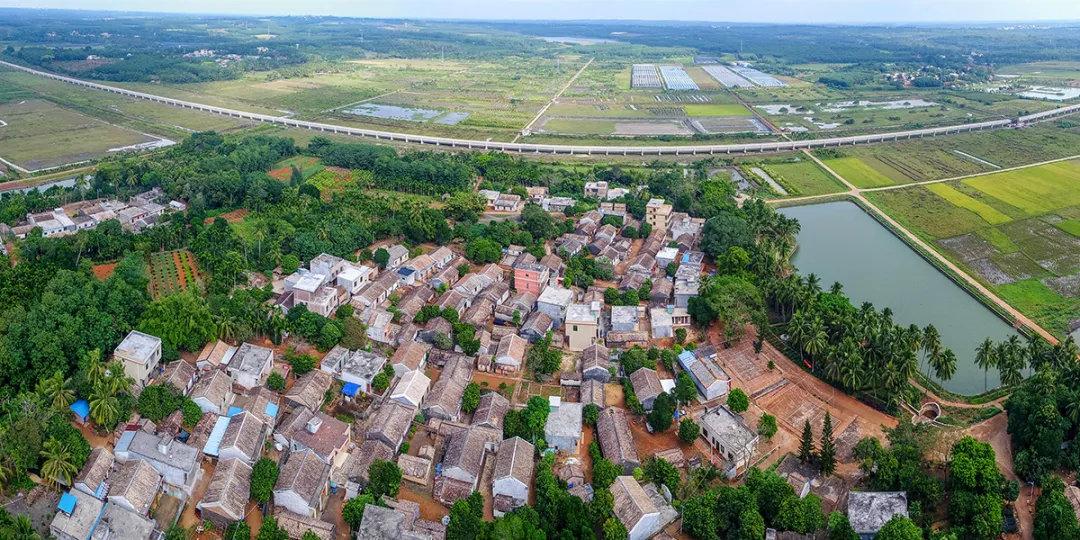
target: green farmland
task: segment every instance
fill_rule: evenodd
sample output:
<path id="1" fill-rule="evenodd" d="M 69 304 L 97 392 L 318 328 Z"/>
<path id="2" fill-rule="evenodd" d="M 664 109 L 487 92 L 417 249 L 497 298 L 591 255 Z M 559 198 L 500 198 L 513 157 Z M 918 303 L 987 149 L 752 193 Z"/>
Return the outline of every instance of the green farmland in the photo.
<path id="1" fill-rule="evenodd" d="M 961 180 L 865 193 L 873 203 L 921 237 L 935 245 L 939 251 L 982 281 L 1003 298 L 1052 332 L 1063 335 L 1070 324 L 1080 318 L 1080 188 L 1080 160 L 1070 160 L 1003 172 L 976 176 Z"/>

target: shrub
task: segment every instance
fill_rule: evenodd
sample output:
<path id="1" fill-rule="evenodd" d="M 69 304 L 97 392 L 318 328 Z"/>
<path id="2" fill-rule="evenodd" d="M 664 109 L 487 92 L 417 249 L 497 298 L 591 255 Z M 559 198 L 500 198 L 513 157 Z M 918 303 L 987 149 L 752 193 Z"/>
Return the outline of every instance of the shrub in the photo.
<path id="1" fill-rule="evenodd" d="M 745 412 L 749 407 L 749 399 L 743 390 L 736 388 L 729 393 L 726 404 L 733 412 L 740 413 Z"/>

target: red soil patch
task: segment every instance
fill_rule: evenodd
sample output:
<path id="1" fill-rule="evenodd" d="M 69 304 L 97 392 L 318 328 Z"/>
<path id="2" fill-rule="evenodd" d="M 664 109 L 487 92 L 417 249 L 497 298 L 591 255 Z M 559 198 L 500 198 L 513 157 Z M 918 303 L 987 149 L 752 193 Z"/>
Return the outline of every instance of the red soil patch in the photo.
<path id="1" fill-rule="evenodd" d="M 292 171 L 291 167 L 283 167 L 269 171 L 268 175 L 276 180 L 283 181 L 291 179 Z"/>
<path id="2" fill-rule="evenodd" d="M 101 281 L 108 279 L 114 272 L 117 265 L 116 261 L 111 263 L 107 263 L 95 265 L 90 269 L 95 278 Z"/>
<path id="3" fill-rule="evenodd" d="M 241 208 L 216 216 L 226 220 L 228 223 L 234 223 L 242 221 L 250 212 L 246 209 Z M 204 220 L 204 224 L 211 224 L 217 217 L 209 217 Z"/>

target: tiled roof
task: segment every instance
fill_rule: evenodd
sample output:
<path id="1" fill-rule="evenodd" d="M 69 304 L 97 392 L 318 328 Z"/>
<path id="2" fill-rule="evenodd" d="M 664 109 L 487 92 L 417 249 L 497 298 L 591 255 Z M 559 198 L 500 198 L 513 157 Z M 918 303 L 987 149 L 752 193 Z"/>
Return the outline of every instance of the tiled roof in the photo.
<path id="1" fill-rule="evenodd" d="M 659 512 L 644 490 L 632 476 L 621 476 L 616 478 L 610 489 L 614 499 L 613 510 L 616 516 L 628 530 L 632 530 L 637 523 L 646 515 Z"/>
<path id="2" fill-rule="evenodd" d="M 259 456 L 267 427 L 260 418 L 245 410 L 230 417 L 228 426 L 225 431 L 219 446 L 219 453 L 225 448 L 235 448 L 245 455 L 254 459 Z"/>
<path id="3" fill-rule="evenodd" d="M 633 438 L 625 411 L 617 407 L 608 407 L 601 410 L 597 423 L 597 429 L 599 441 L 604 457 L 610 460 L 617 465 L 634 464 L 640 463 L 635 447 Z"/>
<path id="4" fill-rule="evenodd" d="M 635 395 L 641 401 L 656 398 L 663 390 L 660 384 L 659 378 L 655 370 L 643 367 L 634 372 L 630 376 Z"/>
<path id="5" fill-rule="evenodd" d="M 198 504 L 200 509 L 206 506 L 214 506 L 217 512 L 234 520 L 244 519 L 246 505 L 250 497 L 250 482 L 252 471 L 251 466 L 239 459 L 230 459 L 218 463 L 202 499 Z"/>
<path id="6" fill-rule="evenodd" d="M 510 477 L 522 482 L 526 487 L 530 486 L 535 466 L 534 457 L 535 447 L 520 437 L 515 437 L 501 441 L 496 457 L 493 480 Z"/>
<path id="7" fill-rule="evenodd" d="M 148 463 L 142 460 L 131 460 L 120 464 L 119 468 L 110 478 L 109 497 L 122 497 L 128 500 L 137 512 L 146 515 L 161 486 L 161 475 Z"/>
<path id="8" fill-rule="evenodd" d="M 91 452 L 82 469 L 73 481 L 77 484 L 82 483 L 87 485 L 89 489 L 96 490 L 107 478 L 111 468 L 115 460 L 113 453 L 107 448 L 103 447 L 96 447 Z"/>
<path id="9" fill-rule="evenodd" d="M 282 468 L 275 487 L 275 492 L 292 491 L 312 507 L 317 507 L 324 486 L 327 480 L 328 466 L 315 453 L 308 450 L 302 450 L 291 453 Z"/>
<path id="10" fill-rule="evenodd" d="M 232 388 L 232 381 L 225 373 L 219 370 L 212 370 L 210 374 L 203 375 L 195 384 L 192 389 L 190 396 L 193 399 L 200 397 L 206 398 L 212 404 L 219 405 L 225 401 Z"/>
<path id="11" fill-rule="evenodd" d="M 323 404 L 325 393 L 329 390 L 333 383 L 331 375 L 319 369 L 316 369 L 302 375 L 285 395 L 285 399 L 299 405 L 304 406 L 312 410 L 318 410 Z"/>
<path id="12" fill-rule="evenodd" d="M 410 370 L 414 370 L 418 369 L 432 347 L 430 344 L 420 342 L 410 341 L 401 345 L 390 358 L 390 363 L 396 365 L 400 364 Z"/>
<path id="13" fill-rule="evenodd" d="M 372 419 L 366 433 L 366 438 L 381 440 L 392 447 L 400 443 L 410 427 L 416 413 L 416 408 L 394 401 L 387 400 L 381 404 Z"/>
<path id="14" fill-rule="evenodd" d="M 482 395 L 477 408 L 473 414 L 472 425 L 482 425 L 497 429 L 502 429 L 503 425 L 503 419 L 508 411 L 510 404 L 509 400 L 497 392 L 492 391 Z"/>
<path id="15" fill-rule="evenodd" d="M 313 450 L 324 459 L 336 450 L 344 447 L 349 440 L 350 425 L 322 412 L 314 413 L 305 407 L 298 407 L 283 422 L 278 431 L 290 440 L 294 441 L 302 446 Z M 314 434 L 307 427 L 312 418 L 316 418 L 319 424 Z"/>

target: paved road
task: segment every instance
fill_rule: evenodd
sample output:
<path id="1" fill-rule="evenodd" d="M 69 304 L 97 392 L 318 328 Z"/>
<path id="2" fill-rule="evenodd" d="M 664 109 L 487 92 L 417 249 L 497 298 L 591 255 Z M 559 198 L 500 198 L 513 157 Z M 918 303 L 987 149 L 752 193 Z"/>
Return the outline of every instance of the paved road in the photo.
<path id="1" fill-rule="evenodd" d="M 863 135 L 793 141 L 789 140 L 757 143 L 656 146 L 557 145 L 475 140 L 421 135 L 349 127 L 249 112 L 165 97 L 65 76 L 34 69 L 0 60 L 1 66 L 75 85 L 173 106 L 255 121 L 330 133 L 389 141 L 468 150 L 489 150 L 533 154 L 576 155 L 702 155 L 788 152 L 815 148 L 847 146 L 1006 128 L 1055 118 L 1080 112 L 1080 103 L 1020 117 L 1016 120 L 1002 119 L 948 126 Z"/>

